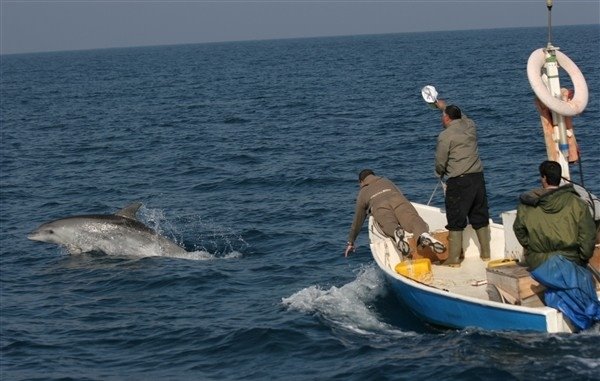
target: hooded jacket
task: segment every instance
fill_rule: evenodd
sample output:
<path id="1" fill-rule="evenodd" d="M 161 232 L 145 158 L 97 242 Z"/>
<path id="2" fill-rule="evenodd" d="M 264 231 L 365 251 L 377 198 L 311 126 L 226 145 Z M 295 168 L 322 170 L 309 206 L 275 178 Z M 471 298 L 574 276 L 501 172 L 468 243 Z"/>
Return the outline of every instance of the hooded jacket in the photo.
<path id="1" fill-rule="evenodd" d="M 524 254 L 528 266 L 532 269 L 536 268 L 553 255 L 561 255 L 570 260 L 581 265 L 585 265 L 593 254 L 595 235 L 595 225 L 588 207 L 580 198 L 572 185 L 566 185 L 555 189 L 536 189 L 521 195 L 516 219 L 513 225 L 513 229 L 518 240 L 525 250 Z"/>

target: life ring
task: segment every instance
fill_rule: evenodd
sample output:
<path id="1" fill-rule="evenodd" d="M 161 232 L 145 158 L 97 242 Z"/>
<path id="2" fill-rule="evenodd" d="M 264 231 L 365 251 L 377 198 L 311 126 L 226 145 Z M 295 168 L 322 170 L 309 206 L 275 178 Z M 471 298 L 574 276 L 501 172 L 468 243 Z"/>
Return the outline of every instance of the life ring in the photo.
<path id="1" fill-rule="evenodd" d="M 545 63 L 545 50 L 541 48 L 536 50 L 530 55 L 527 65 L 527 74 L 531 87 L 540 101 L 553 111 L 564 116 L 574 116 L 583 112 L 588 102 L 588 88 L 585 79 L 577 66 L 573 61 L 560 51 L 555 51 L 558 64 L 569 74 L 575 90 L 573 99 L 567 102 L 553 96 L 542 80 L 541 74 L 541 70 Z"/>

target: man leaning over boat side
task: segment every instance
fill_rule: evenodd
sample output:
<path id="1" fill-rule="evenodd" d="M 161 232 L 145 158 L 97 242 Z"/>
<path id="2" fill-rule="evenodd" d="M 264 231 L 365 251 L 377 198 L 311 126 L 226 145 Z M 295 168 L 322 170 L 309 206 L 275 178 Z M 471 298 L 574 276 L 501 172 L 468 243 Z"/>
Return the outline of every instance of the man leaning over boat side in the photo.
<path id="1" fill-rule="evenodd" d="M 524 249 L 524 259 L 530 270 L 534 270 L 551 257 L 557 255 L 561 255 L 572 262 L 585 266 L 593 254 L 596 231 L 596 227 L 587 204 L 579 196 L 572 184 L 560 186 L 562 170 L 560 164 L 554 161 L 544 161 L 539 165 L 542 187 L 535 189 L 521 195 L 516 217 L 513 227 L 516 237 Z"/>
<path id="2" fill-rule="evenodd" d="M 355 241 L 369 212 L 386 235 L 393 238 L 399 251 L 406 257 L 410 252 L 409 244 L 405 238 L 405 231 L 412 233 L 417 237 L 417 244 L 423 246 L 430 246 L 435 252 L 440 253 L 446 250 L 443 244 L 428 233 L 430 227 L 419 215 L 414 207 L 395 184 L 387 178 L 376 176 L 372 170 L 364 169 L 359 174 L 360 189 L 357 197 L 353 222 L 350 229 L 345 254 L 346 258 L 350 252 L 355 250 Z"/>
<path id="3" fill-rule="evenodd" d="M 464 115 L 458 107 L 453 105 L 446 106 L 446 102 L 440 99 L 435 102 L 436 107 L 442 110 L 442 121 L 443 129 L 437 139 L 435 159 L 435 173 L 441 178 L 447 176 L 445 196 L 445 202 L 447 221 L 446 227 L 449 231 L 448 258 L 442 265 L 459 268 L 462 251 L 463 231 L 470 223 L 475 230 L 480 246 L 480 258 L 485 261 L 490 260 L 490 240 L 489 213 L 485 182 L 482 163 L 479 156 L 475 121 Z"/>

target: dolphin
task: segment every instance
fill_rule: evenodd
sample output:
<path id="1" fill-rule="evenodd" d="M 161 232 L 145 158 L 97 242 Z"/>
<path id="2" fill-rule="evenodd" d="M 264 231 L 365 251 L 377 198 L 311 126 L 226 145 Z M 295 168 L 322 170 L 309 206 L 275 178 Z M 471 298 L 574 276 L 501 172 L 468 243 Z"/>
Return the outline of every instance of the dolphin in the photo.
<path id="1" fill-rule="evenodd" d="M 80 254 L 85 252 L 98 251 L 111 255 L 152 256 L 176 256 L 186 254 L 185 250 L 173 242 L 162 236 L 141 222 L 136 217 L 137 213 L 142 204 L 138 202 L 130 205 L 110 215 L 89 215 L 73 216 L 56 220 L 42 224 L 28 235 L 28 239 L 38 241 L 56 244 L 64 247 L 72 254 Z"/>

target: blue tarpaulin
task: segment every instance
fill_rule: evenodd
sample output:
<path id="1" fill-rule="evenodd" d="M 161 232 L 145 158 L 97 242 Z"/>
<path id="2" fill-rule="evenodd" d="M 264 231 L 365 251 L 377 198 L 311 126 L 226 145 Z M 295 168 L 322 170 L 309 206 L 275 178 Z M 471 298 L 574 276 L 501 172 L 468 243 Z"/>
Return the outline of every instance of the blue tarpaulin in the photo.
<path id="1" fill-rule="evenodd" d="M 532 277 L 547 288 L 544 297 L 546 305 L 557 309 L 570 319 L 573 324 L 581 330 L 591 327 L 596 321 L 600 321 L 600 302 L 597 295 L 592 275 L 589 270 L 572 262 L 560 255 L 556 255 L 551 257 L 536 269 L 531 272 Z"/>

